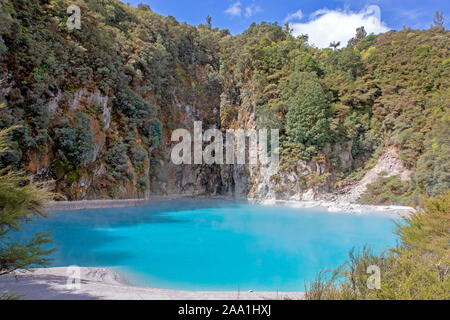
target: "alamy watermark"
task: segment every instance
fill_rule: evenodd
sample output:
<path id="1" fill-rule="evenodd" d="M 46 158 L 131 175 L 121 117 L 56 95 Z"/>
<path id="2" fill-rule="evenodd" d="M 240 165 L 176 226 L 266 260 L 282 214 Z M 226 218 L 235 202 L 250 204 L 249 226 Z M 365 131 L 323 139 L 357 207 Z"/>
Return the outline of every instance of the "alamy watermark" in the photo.
<path id="1" fill-rule="evenodd" d="M 68 29 L 71 30 L 75 29 L 80 30 L 81 28 L 81 10 L 79 6 L 71 4 L 67 9 L 67 14 L 69 14 L 70 15 L 67 20 L 66 24 Z"/>
<path id="2" fill-rule="evenodd" d="M 374 265 L 370 265 L 367 270 L 367 274 L 371 274 L 367 281 L 367 285 L 368 289 L 373 290 L 380 290 L 381 288 L 381 270 L 378 266 Z"/>
<path id="3" fill-rule="evenodd" d="M 172 133 L 171 140 L 177 143 L 173 148 L 171 154 L 171 159 L 173 163 L 177 165 L 187 164 L 195 164 L 199 165 L 204 164 L 210 165 L 214 164 L 221 165 L 243 165 L 248 164 L 254 166 L 258 165 L 269 166 L 271 170 L 278 171 L 279 165 L 279 129 L 270 129 L 270 145 L 269 142 L 269 130 L 265 129 L 253 130 L 228 130 L 224 133 L 218 129 L 214 128 L 203 132 L 202 122 L 198 121 L 194 123 L 194 131 L 192 135 L 187 129 L 177 129 Z M 209 144 L 203 149 L 204 142 Z"/>
<path id="4" fill-rule="evenodd" d="M 66 289 L 69 290 L 80 290 L 81 288 L 81 271 L 80 267 L 76 266 L 71 266 L 66 269 L 67 280 L 66 283 Z"/>

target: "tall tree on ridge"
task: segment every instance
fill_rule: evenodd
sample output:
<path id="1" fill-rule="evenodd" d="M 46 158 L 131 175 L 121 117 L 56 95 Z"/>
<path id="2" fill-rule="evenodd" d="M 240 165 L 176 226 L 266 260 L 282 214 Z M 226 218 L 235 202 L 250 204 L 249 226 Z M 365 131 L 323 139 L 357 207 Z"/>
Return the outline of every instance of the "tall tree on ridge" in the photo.
<path id="1" fill-rule="evenodd" d="M 435 14 L 433 21 L 434 25 L 438 27 L 443 27 L 444 25 L 444 18 L 442 12 L 436 11 Z"/>
<path id="2" fill-rule="evenodd" d="M 206 18 L 206 21 L 208 29 L 210 29 L 211 31 L 212 27 L 212 19 L 210 15 L 209 14 Z"/>
<path id="3" fill-rule="evenodd" d="M 335 51 L 341 44 L 341 42 L 339 41 L 335 42 L 331 42 L 329 46 L 329 47 L 334 49 Z"/>

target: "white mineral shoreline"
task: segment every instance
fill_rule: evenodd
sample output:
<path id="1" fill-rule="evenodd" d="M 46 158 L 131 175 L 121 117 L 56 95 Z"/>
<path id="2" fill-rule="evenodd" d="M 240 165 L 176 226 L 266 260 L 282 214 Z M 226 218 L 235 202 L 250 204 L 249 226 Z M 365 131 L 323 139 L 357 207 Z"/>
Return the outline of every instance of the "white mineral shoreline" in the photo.
<path id="1" fill-rule="evenodd" d="M 266 200 L 258 203 L 262 205 L 271 206 L 283 206 L 302 209 L 313 209 L 326 211 L 334 213 L 340 213 L 364 215 L 379 215 L 400 218 L 409 216 L 416 211 L 413 207 L 388 205 L 383 206 L 367 205 L 363 205 L 350 203 L 346 203 L 323 201 L 298 201 L 276 200 Z"/>
<path id="2" fill-rule="evenodd" d="M 116 208 L 142 206 L 158 202 L 178 200 L 231 200 L 246 201 L 257 204 L 269 206 L 284 206 L 293 208 L 314 209 L 337 213 L 366 214 L 374 214 L 395 217 L 405 217 L 416 211 L 414 208 L 405 206 L 396 206 L 392 205 L 386 206 L 364 205 L 334 201 L 322 201 L 318 200 L 312 201 L 270 200 L 250 199 L 238 199 L 222 196 L 200 196 L 178 195 L 173 195 L 169 196 L 152 196 L 146 199 L 110 200 L 96 200 L 74 201 L 48 202 L 47 207 L 48 210 L 62 211 L 95 209 Z"/>
<path id="3" fill-rule="evenodd" d="M 303 299 L 305 293 L 299 292 L 286 293 L 278 292 L 270 292 L 206 291 L 187 291 L 137 287 L 126 284 L 121 275 L 109 269 L 101 268 L 80 268 L 80 284 L 79 288 L 67 286 L 69 272 L 68 268 L 44 268 L 42 269 L 35 269 L 30 272 L 16 272 L 16 276 L 10 275 L 0 277 L 0 294 L 9 294 L 20 295 L 22 300 L 272 300 Z"/>

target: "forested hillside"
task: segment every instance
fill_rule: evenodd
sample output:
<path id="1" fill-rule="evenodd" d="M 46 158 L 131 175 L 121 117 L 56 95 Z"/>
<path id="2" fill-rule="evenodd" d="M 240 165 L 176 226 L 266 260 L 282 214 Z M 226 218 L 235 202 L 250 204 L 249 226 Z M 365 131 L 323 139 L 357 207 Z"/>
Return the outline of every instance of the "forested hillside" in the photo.
<path id="1" fill-rule="evenodd" d="M 373 169 L 388 150 L 398 157 L 400 172 L 379 172 L 379 179 L 370 185 L 359 201 L 376 204 L 383 203 L 412 204 L 424 194 L 436 196 L 449 189 L 450 183 L 450 53 L 450 34 L 439 25 L 426 30 L 403 29 L 376 36 L 367 34 L 362 27 L 355 31 L 355 36 L 344 49 L 318 49 L 308 45 L 308 36 L 294 38 L 288 25 L 267 24 L 252 25 L 242 34 L 233 37 L 228 31 L 214 28 L 209 18 L 204 25 L 194 27 L 154 13 L 146 4 L 134 8 L 116 0 L 52 1 L 0 1 L 0 102 L 7 107 L 0 110 L 0 128 L 21 125 L 13 131 L 15 147 L 1 157 L 1 165 L 25 170 L 38 180 L 51 181 L 52 188 L 70 200 L 81 199 L 142 197 L 150 193 L 219 194 L 237 194 L 264 196 L 271 191 L 276 198 L 290 198 L 309 191 L 319 198 L 321 194 L 344 194 Z M 182 127 L 191 128 L 195 120 L 202 120 L 205 127 L 218 127 L 222 130 L 241 128 L 279 128 L 281 135 L 281 173 L 266 178 L 261 170 L 213 166 L 175 167 L 169 163 L 170 137 L 172 130 Z M 81 9 L 81 30 L 67 28 L 67 7 L 75 2 Z"/>

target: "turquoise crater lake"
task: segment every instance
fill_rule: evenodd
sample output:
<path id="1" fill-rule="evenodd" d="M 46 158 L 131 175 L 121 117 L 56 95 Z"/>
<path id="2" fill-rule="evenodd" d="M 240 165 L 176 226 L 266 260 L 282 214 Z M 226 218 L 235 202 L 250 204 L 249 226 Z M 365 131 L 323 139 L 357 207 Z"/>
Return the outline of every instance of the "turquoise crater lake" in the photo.
<path id="1" fill-rule="evenodd" d="M 336 268 L 347 259 L 349 250 L 353 247 L 360 248 L 366 244 L 379 251 L 396 246 L 396 237 L 392 232 L 396 225 L 391 218 L 381 215 L 358 215 L 328 212 L 309 209 L 297 209 L 278 206 L 262 206 L 224 201 L 195 201 L 191 200 L 154 203 L 140 207 L 75 211 L 51 212 L 49 218 L 36 220 L 27 224 L 25 232 L 52 231 L 57 251 L 51 255 L 53 267 L 76 265 L 84 267 L 109 267 L 124 273 L 132 284 L 158 288 L 189 290 L 210 290 L 304 291 L 304 280 L 312 280 L 320 269 Z"/>

